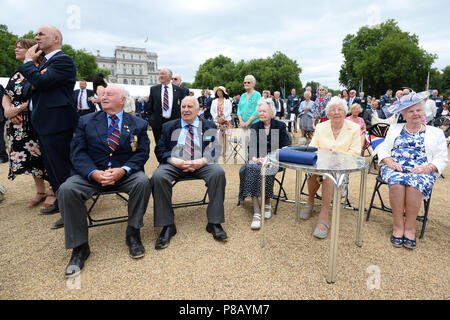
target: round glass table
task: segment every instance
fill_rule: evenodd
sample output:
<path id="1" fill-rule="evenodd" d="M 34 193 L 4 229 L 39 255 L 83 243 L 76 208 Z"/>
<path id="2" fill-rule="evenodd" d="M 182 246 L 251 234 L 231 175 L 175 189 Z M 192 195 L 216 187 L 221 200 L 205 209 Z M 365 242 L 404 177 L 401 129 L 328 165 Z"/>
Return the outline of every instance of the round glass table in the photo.
<path id="1" fill-rule="evenodd" d="M 262 166 L 261 172 L 262 178 L 262 195 L 265 195 L 265 180 L 266 174 L 275 174 L 281 166 L 281 168 L 296 170 L 295 200 L 295 210 L 296 220 L 299 220 L 300 207 L 299 203 L 300 197 L 300 183 L 302 176 L 302 172 L 315 174 L 324 176 L 330 179 L 334 185 L 333 203 L 330 246 L 328 274 L 326 279 L 328 283 L 335 283 L 336 279 L 336 265 L 338 248 L 339 226 L 341 203 L 341 197 L 346 176 L 350 173 L 355 172 L 361 172 L 360 188 L 356 238 L 356 246 L 362 247 L 362 229 L 365 207 L 365 200 L 367 177 L 369 167 L 369 163 L 365 158 L 348 154 L 320 150 L 317 152 L 318 160 L 314 165 L 306 165 L 281 161 L 277 157 L 277 152 L 269 154 Z M 264 247 L 264 217 L 261 222 L 261 246 Z"/>

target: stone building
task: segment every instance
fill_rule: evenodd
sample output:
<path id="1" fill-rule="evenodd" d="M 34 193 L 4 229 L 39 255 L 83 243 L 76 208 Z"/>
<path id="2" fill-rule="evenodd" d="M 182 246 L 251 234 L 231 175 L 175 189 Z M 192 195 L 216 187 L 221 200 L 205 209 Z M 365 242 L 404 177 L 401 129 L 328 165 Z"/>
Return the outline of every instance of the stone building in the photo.
<path id="1" fill-rule="evenodd" d="M 98 49 L 96 58 L 99 68 L 110 70 L 112 72 L 109 76 L 108 81 L 112 83 L 134 85 L 151 86 L 159 83 L 159 73 L 157 60 L 158 58 L 157 54 L 153 52 L 147 52 L 146 49 L 120 46 L 116 47 L 114 57 L 101 57 Z"/>

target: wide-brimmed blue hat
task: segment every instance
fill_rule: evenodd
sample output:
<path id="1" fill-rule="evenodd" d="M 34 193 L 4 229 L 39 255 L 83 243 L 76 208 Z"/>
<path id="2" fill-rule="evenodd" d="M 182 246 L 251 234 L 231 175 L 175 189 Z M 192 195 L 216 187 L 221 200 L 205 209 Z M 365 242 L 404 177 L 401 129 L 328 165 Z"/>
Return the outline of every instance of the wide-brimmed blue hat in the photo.
<path id="1" fill-rule="evenodd" d="M 430 95 L 428 91 L 424 91 L 419 93 L 413 92 L 409 93 L 409 94 L 404 96 L 393 104 L 385 107 L 382 109 L 387 118 L 388 118 L 397 113 L 422 101 L 428 97 Z"/>

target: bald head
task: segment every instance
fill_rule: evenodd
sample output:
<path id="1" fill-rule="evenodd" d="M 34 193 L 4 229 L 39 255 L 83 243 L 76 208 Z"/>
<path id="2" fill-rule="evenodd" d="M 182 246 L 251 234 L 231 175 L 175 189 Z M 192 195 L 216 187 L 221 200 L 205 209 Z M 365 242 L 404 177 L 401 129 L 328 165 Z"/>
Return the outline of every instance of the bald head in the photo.
<path id="1" fill-rule="evenodd" d="M 63 39 L 62 33 L 54 26 L 42 26 L 37 30 L 35 38 L 38 44 L 38 48 L 47 54 L 61 48 Z"/>
<path id="2" fill-rule="evenodd" d="M 182 80 L 181 76 L 182 75 L 177 74 L 173 75 L 172 79 L 172 83 L 175 85 L 179 86 L 181 84 Z"/>
<path id="3" fill-rule="evenodd" d="M 111 115 L 116 114 L 123 110 L 125 103 L 126 103 L 127 93 L 124 89 L 118 86 L 114 85 L 109 85 L 104 91 L 101 97 L 102 109 L 107 113 Z"/>

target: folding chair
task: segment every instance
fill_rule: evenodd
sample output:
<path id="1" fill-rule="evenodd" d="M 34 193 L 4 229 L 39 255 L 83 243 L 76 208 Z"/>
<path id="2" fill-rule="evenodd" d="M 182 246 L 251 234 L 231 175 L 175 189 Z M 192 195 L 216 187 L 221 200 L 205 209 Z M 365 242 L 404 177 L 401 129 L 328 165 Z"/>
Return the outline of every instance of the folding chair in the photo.
<path id="1" fill-rule="evenodd" d="M 392 209 L 390 207 L 386 206 L 379 190 L 382 185 L 387 185 L 387 183 L 382 179 L 380 175 L 377 175 L 376 181 L 367 213 L 366 221 L 370 221 L 369 220 L 372 208 L 387 212 L 392 213 Z M 422 226 L 421 233 L 419 238 L 422 239 L 424 235 L 426 225 L 428 218 L 429 208 L 431 197 L 431 193 L 429 200 L 424 200 L 424 216 L 418 216 L 416 220 L 422 222 Z M 380 199 L 381 207 L 374 205 L 375 195 L 379 195 L 378 196 L 379 201 Z"/>
<path id="2" fill-rule="evenodd" d="M 209 203 L 207 200 L 208 188 L 206 184 L 205 185 L 207 188 L 205 192 L 204 196 L 202 200 L 186 202 L 182 203 L 175 204 L 171 204 L 173 209 L 178 208 L 196 206 L 206 205 Z M 172 189 L 177 183 L 185 181 L 202 180 L 202 179 L 194 177 L 195 176 L 187 176 L 185 177 L 179 178 L 174 181 L 172 185 Z"/>
<path id="3" fill-rule="evenodd" d="M 373 146 L 372 136 L 378 138 L 385 138 L 389 129 L 390 125 L 386 123 L 378 123 L 374 125 L 368 130 L 369 142 L 369 146 L 372 147 L 372 151 L 374 149 Z M 378 159 L 377 155 L 375 154 L 374 153 L 369 167 L 369 173 L 370 175 L 372 173 L 370 169 L 371 169 L 373 164 L 375 171 L 377 167 L 376 163 Z M 376 172 L 372 174 L 377 174 Z"/>
<path id="4" fill-rule="evenodd" d="M 116 195 L 127 203 L 128 203 L 128 199 L 116 190 L 100 190 L 95 193 L 92 197 L 93 202 L 87 211 L 88 227 L 91 228 L 100 226 L 113 224 L 127 222 L 128 220 L 128 214 L 124 216 L 120 216 L 100 219 L 96 219 L 92 218 L 91 213 L 99 198 L 104 195 L 116 194 Z"/>
<path id="5" fill-rule="evenodd" d="M 228 162 L 233 155 L 235 160 L 236 160 L 238 155 L 244 162 L 246 161 L 243 156 L 239 153 L 242 148 L 242 142 L 241 138 L 230 138 L 228 141 L 229 144 L 232 148 L 233 149 L 227 159 L 225 163 L 229 163 Z"/>

